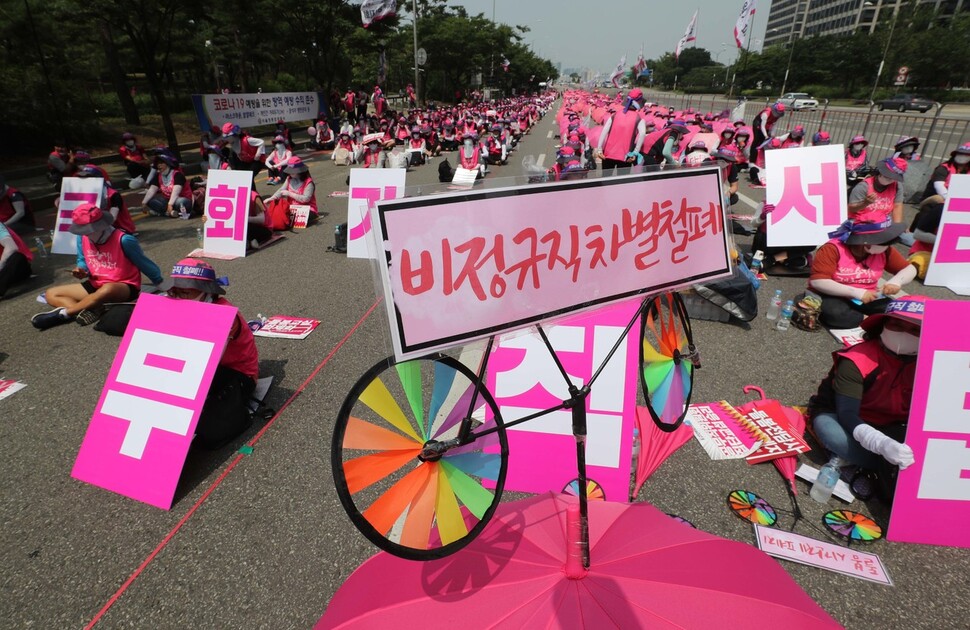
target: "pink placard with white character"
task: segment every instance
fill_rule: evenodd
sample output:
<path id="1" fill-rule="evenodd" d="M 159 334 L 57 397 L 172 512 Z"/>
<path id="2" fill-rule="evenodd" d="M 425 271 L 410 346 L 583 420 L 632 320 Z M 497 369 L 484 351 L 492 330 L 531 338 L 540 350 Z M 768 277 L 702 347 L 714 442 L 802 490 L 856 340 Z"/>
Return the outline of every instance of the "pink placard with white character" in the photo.
<path id="1" fill-rule="evenodd" d="M 965 334 L 966 322 L 970 320 L 970 302 L 930 300 L 926 303 L 906 439 L 915 456 L 915 463 L 899 473 L 891 514 L 887 538 L 896 541 L 964 547 L 970 547 L 970 417 L 970 337 Z M 927 526 L 927 519 L 932 519 L 933 526 Z"/>
<path id="2" fill-rule="evenodd" d="M 633 431 L 636 419 L 638 335 L 629 333 L 593 385 L 587 400 L 588 436 L 586 446 L 587 477 L 601 487 L 608 501 L 628 501 Z M 489 360 L 488 385 L 506 423 L 557 405 L 569 397 L 566 382 L 537 333 L 501 337 Z M 571 411 L 559 410 L 508 429 L 509 463 L 505 489 L 527 492 L 561 491 L 577 476 L 576 443 L 572 434 Z M 640 300 L 632 300 L 565 319 L 543 328 L 574 385 L 581 387 L 586 384 L 619 337 L 640 305 Z"/>
<path id="3" fill-rule="evenodd" d="M 209 172 L 206 189 L 204 239 L 203 250 L 207 253 L 244 257 L 246 253 L 250 196 L 252 185 L 252 173 L 245 171 L 218 170 Z"/>
<path id="4" fill-rule="evenodd" d="M 83 203 L 89 203 L 100 205 L 103 193 L 103 186 L 104 180 L 100 178 L 88 178 L 71 177 L 62 179 L 60 198 L 59 198 L 51 252 L 55 254 L 61 254 L 76 255 L 76 236 L 68 230 L 72 224 L 72 214 L 74 209 Z"/>
<path id="5" fill-rule="evenodd" d="M 220 359 L 236 314 L 236 308 L 146 294 L 141 294 L 124 337 L 120 345 L 71 473 L 75 478 L 164 509 L 170 508 L 188 449 L 214 373 Z"/>
<path id="6" fill-rule="evenodd" d="M 932 286 L 944 286 L 961 295 L 970 295 L 970 175 L 953 175 L 950 182 L 947 199 L 942 216 L 925 283 Z"/>
<path id="7" fill-rule="evenodd" d="M 767 219 L 767 242 L 770 247 L 795 246 L 818 246 L 828 241 L 828 233 L 834 231 L 848 217 L 847 200 L 845 192 L 845 159 L 843 145 L 822 146 L 768 150 L 765 154 L 767 184 L 766 203 L 776 206 Z"/>
<path id="8" fill-rule="evenodd" d="M 350 171 L 350 188 L 348 198 L 348 215 L 347 256 L 351 258 L 374 258 L 375 254 L 370 251 L 371 216 L 370 211 L 378 200 L 397 199 L 404 196 L 406 169 L 398 168 L 371 169 L 355 168 Z"/>

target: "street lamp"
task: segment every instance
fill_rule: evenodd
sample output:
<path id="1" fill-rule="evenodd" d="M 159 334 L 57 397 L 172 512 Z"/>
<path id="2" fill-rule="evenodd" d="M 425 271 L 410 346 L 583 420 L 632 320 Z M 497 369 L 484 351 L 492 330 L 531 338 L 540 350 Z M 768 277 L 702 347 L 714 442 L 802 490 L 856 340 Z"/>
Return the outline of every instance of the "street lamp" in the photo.
<path id="1" fill-rule="evenodd" d="M 869 99 L 870 104 L 873 103 L 874 95 L 877 88 L 891 44 L 894 31 L 899 12 L 899 4 L 898 0 L 893 9 L 893 12 L 890 31 L 878 69 L 871 93 Z M 876 5 L 873 2 L 867 1 L 862 5 L 865 7 L 872 7 Z"/>
<path id="2" fill-rule="evenodd" d="M 784 96 L 788 81 L 795 45 L 795 41 L 793 37 L 794 33 L 794 25 L 789 34 L 789 42 L 790 51 L 780 96 Z"/>

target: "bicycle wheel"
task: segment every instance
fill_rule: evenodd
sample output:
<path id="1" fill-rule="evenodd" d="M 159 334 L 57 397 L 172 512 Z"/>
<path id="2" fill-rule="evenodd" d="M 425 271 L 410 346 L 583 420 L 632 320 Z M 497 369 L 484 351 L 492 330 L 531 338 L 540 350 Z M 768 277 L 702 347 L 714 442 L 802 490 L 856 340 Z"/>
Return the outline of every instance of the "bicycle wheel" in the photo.
<path id="1" fill-rule="evenodd" d="M 331 461 L 338 497 L 355 526 L 376 546 L 405 559 L 428 560 L 446 556 L 464 547 L 482 531 L 500 501 L 508 463 L 508 439 L 496 404 L 483 384 L 476 393 L 477 375 L 454 358 L 437 354 L 398 364 L 392 357 L 381 361 L 361 377 L 348 394 L 338 414 L 331 448 Z M 458 433 L 470 412 L 472 419 L 472 440 L 459 446 Z M 438 445 L 441 450 L 434 454 L 429 448 Z"/>
<path id="2" fill-rule="evenodd" d="M 699 367 L 699 356 L 693 343 L 689 316 L 680 295 L 676 293 L 666 293 L 653 298 L 641 314 L 641 363 L 640 378 L 642 391 L 652 418 L 661 431 L 671 432 L 678 428 L 685 418 L 692 394 L 695 368 Z"/>

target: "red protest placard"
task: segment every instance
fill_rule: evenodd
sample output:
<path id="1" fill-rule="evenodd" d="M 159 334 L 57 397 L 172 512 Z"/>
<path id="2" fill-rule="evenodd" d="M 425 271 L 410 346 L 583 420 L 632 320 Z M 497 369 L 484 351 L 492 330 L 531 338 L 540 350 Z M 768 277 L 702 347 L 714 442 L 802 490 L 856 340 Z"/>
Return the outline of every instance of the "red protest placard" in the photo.
<path id="1" fill-rule="evenodd" d="M 777 401 L 766 401 L 758 404 L 758 408 L 745 414 L 747 419 L 758 427 L 763 437 L 764 442 L 759 450 L 745 458 L 749 464 L 755 464 L 811 450 L 803 438 L 793 431 L 785 415 L 781 404 Z"/>
<path id="2" fill-rule="evenodd" d="M 269 318 L 260 329 L 253 333 L 255 336 L 293 339 L 304 339 L 320 324 L 319 320 L 305 318 L 276 315 Z"/>

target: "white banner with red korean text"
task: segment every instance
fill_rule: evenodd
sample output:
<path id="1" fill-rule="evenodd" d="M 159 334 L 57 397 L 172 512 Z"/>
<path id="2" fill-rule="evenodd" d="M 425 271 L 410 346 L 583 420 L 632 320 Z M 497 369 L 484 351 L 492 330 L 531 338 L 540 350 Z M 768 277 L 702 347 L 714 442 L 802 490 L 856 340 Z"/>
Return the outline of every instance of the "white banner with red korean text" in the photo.
<path id="1" fill-rule="evenodd" d="M 378 259 L 396 356 L 401 360 L 546 320 L 649 293 L 670 290 L 731 274 L 720 174 L 716 167 L 674 171 L 426 196 L 378 202 L 371 221 L 386 255 Z"/>

